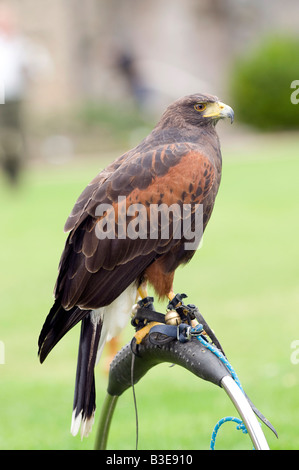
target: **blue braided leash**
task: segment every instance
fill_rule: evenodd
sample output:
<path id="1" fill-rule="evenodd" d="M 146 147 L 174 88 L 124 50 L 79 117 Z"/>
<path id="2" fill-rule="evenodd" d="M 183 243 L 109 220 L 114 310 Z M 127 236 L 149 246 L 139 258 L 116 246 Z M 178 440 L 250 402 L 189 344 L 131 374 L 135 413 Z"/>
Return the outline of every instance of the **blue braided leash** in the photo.
<path id="1" fill-rule="evenodd" d="M 176 337 L 179 342 L 186 342 L 190 340 L 191 336 L 195 336 L 201 344 L 217 356 L 226 367 L 244 395 L 245 393 L 238 377 L 234 369 L 220 350 L 207 341 L 202 334 L 203 332 L 203 325 L 199 324 L 192 328 L 188 325 L 183 323 L 177 326 L 171 325 L 159 324 L 151 328 L 151 333 L 155 332 L 165 334 L 172 337 Z M 248 432 L 242 420 L 234 417 L 226 417 L 219 420 L 214 429 L 212 435 L 210 447 L 211 451 L 215 449 L 215 442 L 218 431 L 222 424 L 229 421 L 232 421 L 238 423 L 237 430 L 241 429 L 244 434 Z"/>
<path id="2" fill-rule="evenodd" d="M 244 424 L 241 419 L 235 417 L 229 416 L 218 421 L 214 428 L 212 435 L 210 444 L 210 448 L 211 450 L 215 450 L 215 443 L 217 434 L 221 426 L 226 422 L 233 422 L 237 423 L 236 429 L 238 430 L 242 430 L 243 433 L 246 434 L 247 430 Z"/>
<path id="3" fill-rule="evenodd" d="M 241 384 L 239 379 L 235 371 L 224 355 L 217 348 L 211 344 L 206 340 L 205 340 L 201 334 L 203 330 L 203 325 L 199 324 L 195 327 L 191 329 L 191 334 L 196 336 L 197 339 L 208 349 L 216 355 L 227 368 L 231 374 L 232 377 L 244 394 L 244 391 Z"/>
<path id="4" fill-rule="evenodd" d="M 244 393 L 242 386 L 238 377 L 235 371 L 224 355 L 215 347 L 206 340 L 205 340 L 201 334 L 203 328 L 201 323 L 191 330 L 191 334 L 196 336 L 197 339 L 208 349 L 215 354 L 228 369 L 232 377 L 235 381 L 243 393 Z M 215 450 L 215 444 L 216 438 L 218 431 L 222 425 L 226 422 L 234 422 L 238 424 L 236 428 L 238 430 L 242 430 L 243 434 L 247 434 L 248 432 L 242 420 L 238 418 L 229 416 L 218 421 L 213 430 L 210 445 L 210 450 Z"/>

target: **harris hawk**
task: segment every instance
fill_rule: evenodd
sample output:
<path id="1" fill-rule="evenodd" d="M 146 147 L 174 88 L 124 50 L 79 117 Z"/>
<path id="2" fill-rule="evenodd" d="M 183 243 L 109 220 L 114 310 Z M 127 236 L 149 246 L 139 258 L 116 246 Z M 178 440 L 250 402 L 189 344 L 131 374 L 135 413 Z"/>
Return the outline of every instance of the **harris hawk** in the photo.
<path id="1" fill-rule="evenodd" d="M 65 225 L 65 232 L 69 232 L 60 261 L 58 276 L 54 291 L 55 301 L 44 323 L 38 341 L 40 362 L 42 363 L 55 345 L 74 325 L 81 321 L 81 327 L 71 430 L 75 436 L 81 427 L 81 436 L 87 436 L 91 429 L 95 410 L 95 389 L 94 368 L 107 341 L 118 334 L 128 321 L 137 298 L 147 296 L 146 287 L 149 283 L 160 298 L 172 299 L 174 274 L 177 267 L 189 261 L 197 249 L 186 248 L 187 236 L 180 230 L 180 236 L 176 236 L 169 230 L 167 235 L 162 236 L 162 224 L 160 218 L 154 234 L 147 220 L 143 226 L 142 236 L 130 236 L 125 230 L 134 221 L 135 203 L 145 208 L 145 215 L 151 215 L 150 206 L 169 207 L 175 205 L 181 208 L 188 204 L 192 208 L 190 212 L 191 225 L 195 231 L 195 206 L 202 206 L 202 233 L 211 215 L 220 183 L 222 162 L 219 139 L 214 126 L 221 118 L 229 118 L 233 121 L 234 114 L 232 108 L 219 101 L 217 97 L 206 94 L 193 94 L 177 100 L 168 107 L 154 129 L 140 144 L 117 159 L 97 175 L 80 195 Z M 120 216 L 124 212 L 130 215 L 125 220 L 125 227 L 120 226 Z M 108 232 L 107 227 L 110 214 L 116 222 Z M 169 225 L 174 225 L 174 217 L 168 217 Z M 98 229 L 102 222 L 102 235 Z"/>

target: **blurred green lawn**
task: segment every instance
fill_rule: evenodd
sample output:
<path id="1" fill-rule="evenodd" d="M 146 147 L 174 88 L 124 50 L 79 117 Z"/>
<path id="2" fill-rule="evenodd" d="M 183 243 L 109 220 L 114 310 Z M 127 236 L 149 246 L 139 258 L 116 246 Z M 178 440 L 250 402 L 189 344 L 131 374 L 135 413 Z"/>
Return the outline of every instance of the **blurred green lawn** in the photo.
<path id="1" fill-rule="evenodd" d="M 243 143 L 241 139 L 234 145 L 222 145 L 224 161 L 223 178 L 215 209 L 204 239 L 203 246 L 189 265 L 176 272 L 175 291 L 188 293 L 188 301 L 197 304 L 219 338 L 247 393 L 255 404 L 277 429 L 279 440 L 263 425 L 271 449 L 299 449 L 299 411 L 299 366 L 291 363 L 291 342 L 299 339 L 298 300 L 298 263 L 299 137 L 278 136 L 264 141 L 260 135 L 257 140 Z M 1 212 L 0 253 L 1 316 L 0 339 L 5 344 L 5 364 L 0 365 L 0 449 L 93 449 L 96 431 L 82 442 L 79 436 L 73 437 L 69 434 L 79 330 L 76 326 L 57 346 L 43 365 L 38 364 L 37 341 L 40 329 L 51 305 L 58 263 L 65 239 L 63 225 L 79 193 L 107 161 L 75 160 L 59 167 L 36 163 L 27 173 L 23 186 L 16 192 L 9 190 L 2 177 L 0 189 Z M 139 419 L 139 449 L 208 449 L 212 430 L 219 418 L 236 413 L 222 389 L 198 379 L 181 368 L 162 364 L 149 372 L 136 387 Z M 135 449 L 135 419 L 132 390 L 128 390 L 118 401 L 109 437 L 108 449 Z M 216 444 L 217 449 L 252 449 L 249 437 L 235 430 L 235 424 L 226 424 L 221 428 Z M 108 382 L 101 361 L 97 369 L 97 420 Z M 133 332 L 129 325 L 122 338 L 123 343 L 129 341 Z"/>

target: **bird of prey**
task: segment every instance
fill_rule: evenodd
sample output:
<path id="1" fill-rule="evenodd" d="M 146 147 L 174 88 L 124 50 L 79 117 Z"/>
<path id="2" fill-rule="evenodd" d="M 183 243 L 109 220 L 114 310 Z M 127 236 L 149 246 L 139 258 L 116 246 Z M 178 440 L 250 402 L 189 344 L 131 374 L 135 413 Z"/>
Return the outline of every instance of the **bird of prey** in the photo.
<path id="1" fill-rule="evenodd" d="M 39 358 L 42 363 L 54 346 L 75 325 L 81 321 L 81 327 L 71 431 L 75 436 L 81 427 L 81 436 L 86 436 L 90 432 L 94 418 L 95 406 L 95 388 L 94 369 L 106 341 L 117 335 L 127 322 L 137 298 L 146 297 L 148 283 L 160 298 L 172 300 L 174 274 L 177 267 L 190 261 L 197 248 L 186 248 L 187 237 L 182 230 L 177 237 L 169 229 L 169 234 L 162 234 L 163 225 L 159 218 L 157 227 L 149 227 L 148 218 L 138 236 L 134 236 L 138 226 L 143 224 L 139 218 L 131 235 L 125 231 L 134 220 L 135 207 L 145 207 L 145 215 L 153 215 L 151 207 L 162 207 L 160 217 L 165 207 L 190 207 L 190 227 L 195 230 L 195 207 L 201 205 L 204 231 L 212 212 L 220 182 L 222 162 L 219 139 L 214 126 L 221 118 L 229 118 L 233 121 L 233 109 L 214 96 L 206 94 L 194 94 L 176 100 L 166 110 L 155 128 L 140 144 L 117 159 L 97 175 L 80 195 L 65 225 L 65 232 L 69 232 L 60 261 L 59 270 L 54 292 L 55 301 L 44 323 L 39 338 Z M 116 221 L 109 233 L 109 213 Z M 121 224 L 120 219 L 124 212 L 129 215 Z M 174 226 L 174 217 L 169 217 L 169 226 Z M 99 227 L 104 220 L 101 234 Z"/>

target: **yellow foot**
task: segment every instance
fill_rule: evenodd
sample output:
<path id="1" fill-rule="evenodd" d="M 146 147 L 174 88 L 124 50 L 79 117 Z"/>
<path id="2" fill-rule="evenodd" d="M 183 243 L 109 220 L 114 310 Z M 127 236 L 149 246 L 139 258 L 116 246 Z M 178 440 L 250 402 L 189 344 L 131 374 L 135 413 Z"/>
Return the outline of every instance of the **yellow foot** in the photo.
<path id="1" fill-rule="evenodd" d="M 134 336 L 137 344 L 140 344 L 149 332 L 152 327 L 159 324 L 159 322 L 151 322 L 136 332 Z"/>

